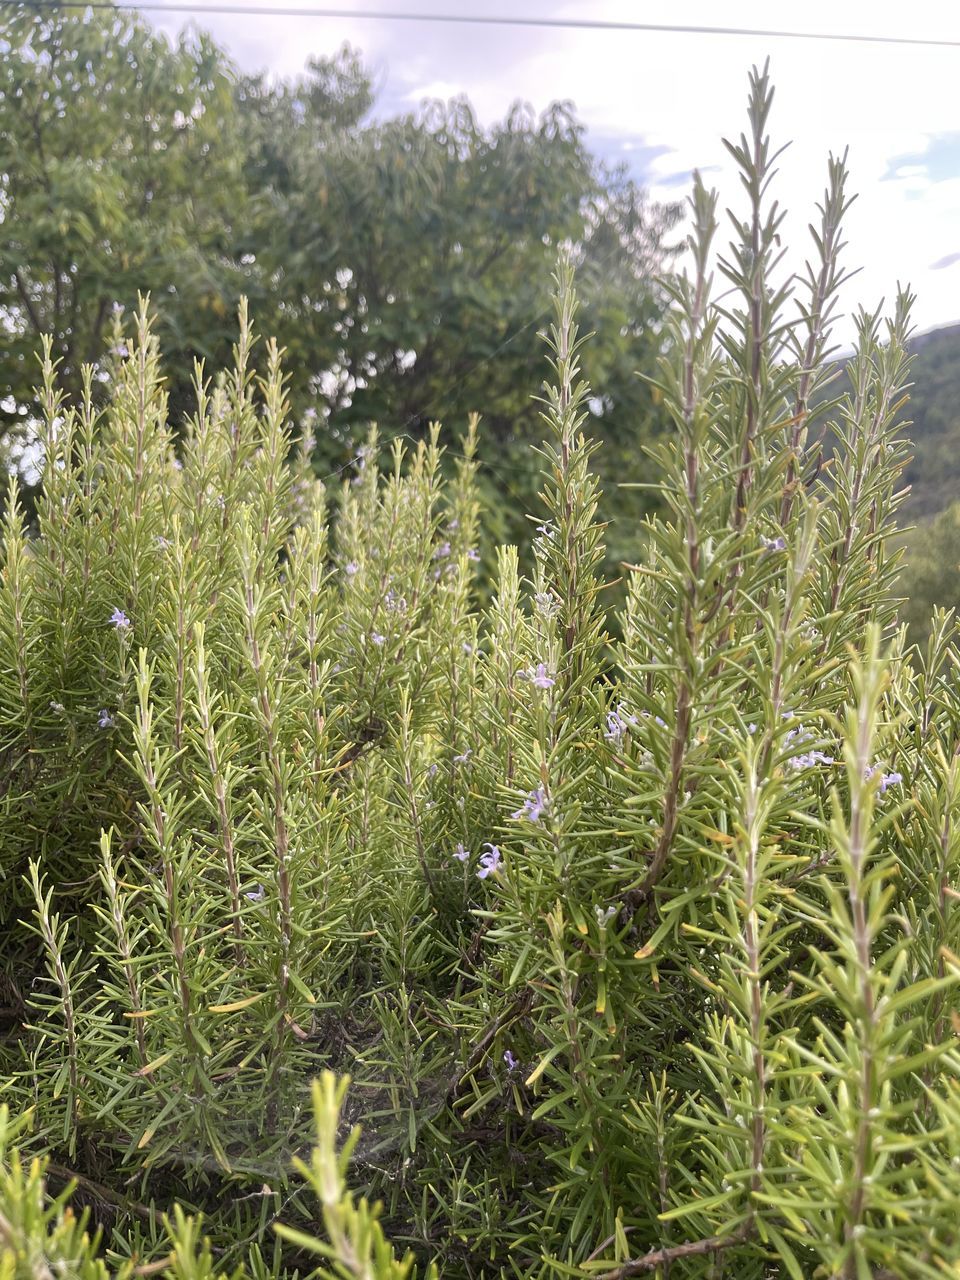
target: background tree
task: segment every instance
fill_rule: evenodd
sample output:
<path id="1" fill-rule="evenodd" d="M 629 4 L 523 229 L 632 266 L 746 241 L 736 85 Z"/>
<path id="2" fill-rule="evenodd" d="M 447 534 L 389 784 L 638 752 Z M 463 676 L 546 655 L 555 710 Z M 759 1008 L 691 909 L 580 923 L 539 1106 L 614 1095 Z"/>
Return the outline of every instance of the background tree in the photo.
<path id="1" fill-rule="evenodd" d="M 0 353 L 0 410 L 7 430 L 31 417 L 40 335 L 52 333 L 61 389 L 76 392 L 81 363 L 98 361 L 109 338 L 113 307 L 135 304 L 138 290 L 149 290 L 165 344 L 175 411 L 183 401 L 195 355 L 222 357 L 234 333 L 236 300 L 252 284 L 241 260 L 246 198 L 243 157 L 229 63 L 205 34 L 184 36 L 174 45 L 132 14 L 94 12 L 82 15 L 14 6 L 5 13 L 0 83 L 0 311 L 6 332 Z"/>
<path id="2" fill-rule="evenodd" d="M 607 520 L 643 510 L 643 499 L 614 495 L 615 480 L 639 478 L 637 442 L 655 431 L 658 410 L 636 370 L 655 368 L 664 302 L 651 278 L 668 260 L 664 241 L 677 213 L 651 204 L 624 169 L 610 168 L 591 155 L 571 103 L 555 103 L 540 116 L 519 104 L 498 125 L 482 127 L 466 99 L 431 104 L 392 120 L 370 118 L 375 96 L 359 55 L 350 49 L 310 61 L 306 74 L 290 82 L 240 75 L 208 37 L 194 34 L 173 44 L 130 13 L 39 13 L 22 5 L 11 12 L 0 76 L 0 306 L 8 334 L 0 358 L 0 394 L 9 447 L 32 430 L 39 336 L 52 333 L 61 391 L 78 392 L 80 363 L 100 361 L 110 346 L 113 309 L 134 307 L 138 291 L 149 291 L 162 347 L 173 426 L 191 409 L 193 364 L 198 356 L 222 363 L 234 334 L 236 302 L 246 294 L 259 331 L 275 335 L 288 354 L 290 411 L 298 422 L 316 427 L 316 470 L 326 475 L 350 463 L 374 420 L 386 436 L 424 437 L 430 420 L 441 415 L 454 430 L 479 410 L 490 538 L 525 542 L 540 478 L 527 446 L 539 439 L 540 333 L 549 315 L 549 272 L 561 244 L 579 266 L 585 328 L 601 334 L 585 358 L 587 375 L 605 391 L 594 402 L 605 444 L 599 464 Z M 610 558 L 636 557 L 635 538 L 620 537 L 613 525 Z"/>
<path id="3" fill-rule="evenodd" d="M 464 422 L 470 410 L 482 411 L 481 454 L 502 512 L 528 510 L 538 481 L 526 446 L 539 438 L 540 332 L 549 315 L 548 276 L 559 245 L 566 243 L 579 263 L 586 326 L 602 335 L 587 359 L 588 374 L 605 392 L 593 405 L 603 418 L 605 474 L 636 473 L 637 440 L 656 418 L 656 406 L 636 370 L 655 366 L 663 301 L 651 279 L 666 260 L 665 238 L 677 213 L 651 204 L 623 169 L 609 169 L 590 154 L 570 103 L 556 103 L 540 116 L 518 103 L 503 122 L 484 130 L 465 99 L 425 104 L 418 113 L 383 122 L 364 123 L 365 83 L 357 58 L 345 50 L 336 64 L 318 62 L 300 82 L 270 90 L 261 85 L 243 95 L 256 135 L 251 184 L 260 194 L 262 267 L 278 305 L 274 324 L 291 357 L 293 402 L 318 406 L 327 418 L 317 460 L 322 470 L 343 463 L 371 419 L 393 434 L 421 435 L 442 409 L 447 424 Z M 524 527 L 507 518 L 494 532 L 523 541 Z"/>

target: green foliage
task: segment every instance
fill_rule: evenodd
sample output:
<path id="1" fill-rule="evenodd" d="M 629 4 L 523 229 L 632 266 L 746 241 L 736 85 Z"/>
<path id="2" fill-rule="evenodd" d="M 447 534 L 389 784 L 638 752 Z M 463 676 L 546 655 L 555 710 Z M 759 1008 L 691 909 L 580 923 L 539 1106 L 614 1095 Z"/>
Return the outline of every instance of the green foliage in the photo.
<path id="1" fill-rule="evenodd" d="M 898 593 L 903 596 L 902 615 L 908 625 L 911 639 L 922 645 L 926 642 L 934 625 L 934 614 L 937 607 L 955 609 L 960 605 L 960 504 L 953 503 L 930 521 L 911 528 L 902 538 L 904 553 L 904 567 L 897 584 Z"/>
<path id="2" fill-rule="evenodd" d="M 902 616 L 908 624 L 911 640 L 924 645 L 930 633 L 932 613 L 936 607 L 955 608 L 960 604 L 960 548 L 957 536 L 958 513 L 954 497 L 957 486 L 958 429 L 956 410 L 958 387 L 958 327 L 951 326 L 910 339 L 909 349 L 912 356 L 909 419 L 903 430 L 911 439 L 911 454 L 902 476 L 908 489 L 899 516 L 905 565 L 895 587 L 903 600 Z"/>
<path id="3" fill-rule="evenodd" d="M 41 1275 L 69 1275 L 81 1280 L 124 1280 L 142 1273 L 128 1257 L 109 1269 L 99 1255 L 100 1235 L 86 1232 L 88 1216 L 85 1210 L 78 1219 L 68 1205 L 78 1183 L 76 1179 L 57 1197 L 48 1196 L 44 1179 L 51 1166 L 45 1157 L 26 1164 L 14 1142 L 26 1126 L 24 1119 L 12 1120 L 6 1105 L 0 1107 L 0 1271 L 3 1280 L 32 1280 Z M 378 1208 L 361 1199 L 358 1205 L 346 1187 L 345 1173 L 360 1131 L 353 1130 L 341 1151 L 337 1150 L 338 1125 L 348 1078 L 338 1084 L 329 1072 L 313 1083 L 312 1100 L 315 1140 L 309 1164 L 297 1159 L 294 1164 L 319 1203 L 326 1240 L 278 1223 L 275 1234 L 307 1255 L 319 1255 L 332 1263 L 332 1268 L 320 1266 L 311 1274 L 331 1280 L 416 1280 L 418 1271 L 410 1254 L 398 1260 L 378 1222 Z M 262 1256 L 254 1249 L 246 1264 L 229 1273 L 216 1268 L 209 1239 L 201 1235 L 202 1219 L 188 1216 L 175 1204 L 171 1217 L 161 1220 L 164 1255 L 156 1269 L 177 1280 L 236 1280 L 265 1275 Z M 436 1269 L 428 1266 L 424 1280 L 436 1280 Z"/>
<path id="4" fill-rule="evenodd" d="M 6 322 L 0 364 L 1 421 L 11 430 L 27 428 L 34 409 L 35 353 L 41 334 L 52 334 L 59 387 L 79 396 L 82 363 L 100 362 L 112 341 L 113 306 L 135 304 L 138 290 L 152 288 L 168 362 L 187 391 L 194 356 L 228 357 L 232 318 L 247 275 L 239 263 L 238 237 L 243 223 L 245 188 L 242 147 L 229 69 L 207 36 L 184 37 L 173 46 L 134 15 L 119 12 L 78 14 L 14 4 L 4 7 L 0 65 L 0 302 Z"/>
<path id="5" fill-rule="evenodd" d="M 7 506 L 0 585 L 0 866 L 9 1026 L 0 1054 L 10 1110 L 31 1116 L 0 1182 L 1 1266 L 35 1276 L 65 1254 L 99 1274 L 404 1276 L 416 1265 L 450 1277 L 660 1276 L 867 1280 L 946 1277 L 960 1258 L 959 767 L 955 626 L 940 614 L 925 654 L 909 653 L 890 595 L 899 562 L 891 547 L 906 451 L 895 421 L 908 379 L 909 295 L 900 295 L 891 320 L 861 312 L 849 393 L 819 408 L 830 465 L 808 432 L 812 403 L 824 387 L 845 202 L 843 163 L 831 161 L 807 279 L 778 280 L 781 211 L 773 203 L 767 72 L 751 76 L 748 129 L 732 150 L 746 193 L 713 300 L 716 195 L 694 184 L 688 275 L 671 284 L 670 343 L 656 385 L 674 428 L 650 453 L 665 478 L 621 619 L 608 616 L 583 341 L 568 258 L 556 270 L 549 373 L 541 401 L 542 516 L 528 565 L 504 546 L 482 607 L 475 421 L 445 469 L 439 427 L 411 451 L 370 437 L 337 495 L 324 494 L 290 428 L 278 350 L 269 343 L 257 377 L 245 312 L 232 368 L 211 384 L 198 371 L 195 412 L 181 443 L 173 441 L 146 314 L 112 372 L 108 404 L 62 399 L 49 345 L 44 369 L 45 467 L 37 536 L 27 537 L 14 491 Z M 103 1239 L 84 1243 L 62 1200 L 44 1201 L 35 1150 L 89 1202 Z M 347 1158 L 358 1185 L 383 1201 L 382 1218 L 343 1188 Z"/>
<path id="6" fill-rule="evenodd" d="M 485 555 L 498 540 L 530 542 L 526 513 L 534 505 L 539 473 L 529 451 L 540 432 L 530 393 L 540 379 L 540 328 L 549 316 L 549 274 L 561 243 L 574 247 L 586 325 L 599 335 L 582 356 L 598 397 L 607 444 L 601 470 L 612 480 L 604 514 L 614 525 L 611 559 L 636 558 L 635 524 L 649 501 L 616 490 L 617 479 L 638 478 L 636 440 L 664 426 L 664 417 L 637 371 L 654 372 L 665 300 L 653 277 L 670 257 L 664 241 L 679 211 L 652 205 L 623 169 L 608 169 L 591 155 L 569 104 L 556 104 L 538 118 L 517 105 L 502 123 L 484 129 L 462 98 L 386 122 L 366 122 L 374 95 L 358 56 L 349 50 L 311 63 L 303 79 L 277 83 L 240 75 L 206 37 L 173 46 L 129 14 L 50 14 L 13 6 L 0 78 L 0 303 L 12 329 L 0 361 L 0 402 L 11 429 L 6 446 L 29 474 L 35 410 L 33 353 L 42 333 L 53 334 L 58 387 L 77 397 L 82 361 L 105 366 L 123 341 L 113 330 L 114 306 L 134 312 L 139 291 L 151 294 L 174 428 L 191 409 L 194 358 L 227 362 L 232 321 L 241 292 L 249 297 L 260 324 L 286 352 L 287 394 L 295 423 L 313 428 L 318 475 L 349 465 L 373 421 L 405 440 L 428 439 L 430 422 L 442 411 L 461 430 L 474 410 L 484 409 Z"/>

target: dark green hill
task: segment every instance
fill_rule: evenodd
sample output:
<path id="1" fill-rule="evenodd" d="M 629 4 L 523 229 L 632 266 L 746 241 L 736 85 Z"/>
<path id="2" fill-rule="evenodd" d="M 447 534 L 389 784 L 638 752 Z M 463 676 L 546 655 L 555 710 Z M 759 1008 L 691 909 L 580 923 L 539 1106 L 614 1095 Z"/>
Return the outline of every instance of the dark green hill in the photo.
<path id="1" fill-rule="evenodd" d="M 914 337 L 911 344 L 915 355 L 909 404 L 903 409 L 904 431 L 913 444 L 913 456 L 903 477 L 910 490 L 901 510 L 900 523 L 909 530 L 903 536 L 905 563 L 898 583 L 904 598 L 902 616 L 909 624 L 911 637 L 922 644 L 928 634 L 932 610 L 936 605 L 960 610 L 960 324 L 943 327 Z"/>
<path id="2" fill-rule="evenodd" d="M 913 338 L 911 345 L 915 353 L 912 374 L 911 400 L 905 414 L 912 424 L 907 430 L 914 446 L 913 460 L 908 466 L 905 479 L 912 488 L 904 509 L 904 517 L 910 523 L 929 520 L 960 498 L 960 323 L 931 331 Z"/>

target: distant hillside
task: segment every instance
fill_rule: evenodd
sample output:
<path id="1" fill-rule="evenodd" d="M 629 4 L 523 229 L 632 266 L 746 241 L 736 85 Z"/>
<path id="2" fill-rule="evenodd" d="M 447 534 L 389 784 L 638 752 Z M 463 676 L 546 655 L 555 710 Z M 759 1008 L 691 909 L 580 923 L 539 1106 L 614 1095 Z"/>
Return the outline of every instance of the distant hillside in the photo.
<path id="1" fill-rule="evenodd" d="M 903 413 L 912 424 L 905 431 L 913 443 L 913 460 L 907 468 L 905 479 L 911 486 L 911 493 L 903 509 L 902 520 L 910 523 L 930 519 L 960 498 L 960 324 L 941 328 L 917 337 L 910 343 L 916 355 L 912 367 L 910 402 Z"/>
<path id="2" fill-rule="evenodd" d="M 900 526 L 912 527 L 900 541 L 906 559 L 898 583 L 902 594 L 901 617 L 908 625 L 910 638 L 923 647 L 929 634 L 932 611 L 936 605 L 960 611 L 960 324 L 944 327 L 916 337 L 911 344 L 915 356 L 911 373 L 910 401 L 903 410 L 904 434 L 911 440 L 913 456 L 903 479 L 912 488 L 899 513 Z"/>

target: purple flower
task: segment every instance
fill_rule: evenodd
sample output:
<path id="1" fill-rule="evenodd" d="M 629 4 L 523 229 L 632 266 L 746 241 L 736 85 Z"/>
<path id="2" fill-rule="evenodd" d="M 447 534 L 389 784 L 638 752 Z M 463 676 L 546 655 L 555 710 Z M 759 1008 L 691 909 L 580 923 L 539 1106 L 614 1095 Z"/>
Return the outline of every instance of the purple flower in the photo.
<path id="1" fill-rule="evenodd" d="M 468 561 L 475 562 L 479 562 L 481 558 L 478 549 L 470 548 L 466 553 Z"/>
<path id="2" fill-rule="evenodd" d="M 452 856 L 457 860 L 463 863 L 467 862 L 470 857 L 470 852 L 467 850 L 462 842 L 458 842 L 455 850 Z"/>
<path id="3" fill-rule="evenodd" d="M 615 709 L 608 712 L 606 718 L 607 728 L 604 735 L 608 741 L 620 745 L 628 727 L 637 724 L 637 717 L 626 711 L 622 702 Z"/>
<path id="4" fill-rule="evenodd" d="M 115 726 L 115 718 L 105 709 L 101 709 L 98 718 L 98 726 L 102 729 L 107 729 Z"/>
<path id="5" fill-rule="evenodd" d="M 435 559 L 448 558 L 451 553 L 451 545 L 449 541 L 445 541 L 438 546 L 435 550 L 432 558 Z"/>
<path id="6" fill-rule="evenodd" d="M 516 820 L 525 818 L 533 823 L 537 823 L 548 806 L 548 800 L 544 789 L 541 785 L 534 791 L 530 792 L 522 807 L 512 814 L 512 818 Z"/>
<path id="7" fill-rule="evenodd" d="M 259 902 L 264 900 L 265 894 L 265 890 L 263 884 L 258 884 L 256 891 L 249 891 L 244 894 L 245 898 L 252 902 Z"/>
<path id="8" fill-rule="evenodd" d="M 110 624 L 119 630 L 125 630 L 131 627 L 131 622 L 123 610 L 119 608 L 115 608 L 109 619 Z"/>
<path id="9" fill-rule="evenodd" d="M 771 539 L 761 536 L 760 541 L 767 550 L 774 551 L 780 551 L 785 550 L 786 546 L 785 538 L 781 536 Z"/>
<path id="10" fill-rule="evenodd" d="M 375 646 L 382 646 L 385 642 L 385 636 L 377 632 L 372 632 L 370 635 L 370 639 Z"/>
<path id="11" fill-rule="evenodd" d="M 519 1064 L 518 1060 L 508 1048 L 503 1055 L 503 1060 L 507 1067 L 508 1071 L 512 1073 L 516 1069 Z"/>
<path id="12" fill-rule="evenodd" d="M 898 772 L 882 773 L 881 766 L 877 765 L 872 766 L 868 765 L 865 771 L 865 780 L 869 781 L 880 771 L 880 784 L 879 789 L 881 794 L 885 793 L 888 787 L 901 784 L 903 780 L 902 774 Z"/>
<path id="13" fill-rule="evenodd" d="M 456 755 L 453 759 L 453 763 L 462 765 L 467 763 L 473 753 L 471 748 L 467 747 L 462 754 Z"/>
<path id="14" fill-rule="evenodd" d="M 348 577 L 354 576 L 358 571 L 358 564 L 354 561 L 350 561 L 345 566 L 345 572 Z"/>
<path id="15" fill-rule="evenodd" d="M 531 668 L 521 672 L 522 677 L 529 680 L 534 687 L 540 689 L 550 689 L 555 683 L 555 679 L 549 674 L 547 664 L 543 662 L 539 662 L 535 668 Z"/>
<path id="16" fill-rule="evenodd" d="M 790 758 L 789 763 L 792 768 L 796 770 L 809 769 L 820 763 L 831 766 L 834 762 L 834 757 L 825 754 L 818 750 L 812 750 Z"/>
<path id="17" fill-rule="evenodd" d="M 480 860 L 480 869 L 477 873 L 477 877 L 482 880 L 497 872 L 501 861 L 501 853 L 497 846 L 488 842 L 484 847 L 487 851 L 482 854 Z"/>
<path id="18" fill-rule="evenodd" d="M 614 711 L 609 711 L 606 718 L 607 726 L 604 736 L 607 740 L 618 745 L 622 744 L 626 726 L 618 714 Z"/>

